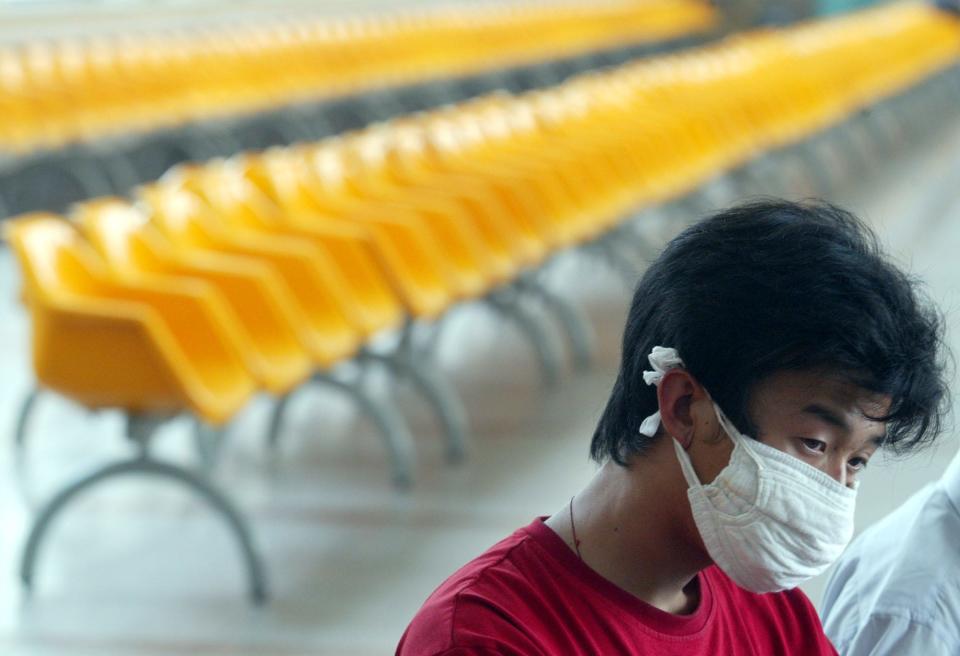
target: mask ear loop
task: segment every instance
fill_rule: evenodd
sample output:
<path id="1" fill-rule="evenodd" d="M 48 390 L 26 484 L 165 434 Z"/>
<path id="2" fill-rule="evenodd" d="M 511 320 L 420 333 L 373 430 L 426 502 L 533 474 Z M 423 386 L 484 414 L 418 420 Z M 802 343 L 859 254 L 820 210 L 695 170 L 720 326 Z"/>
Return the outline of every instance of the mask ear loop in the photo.
<path id="1" fill-rule="evenodd" d="M 676 349 L 654 346 L 648 357 L 654 370 L 643 371 L 643 381 L 647 384 L 659 388 L 664 376 L 669 371 L 683 367 L 683 361 Z M 703 487 L 687 451 L 693 442 L 693 436 L 684 444 L 674 436 L 669 435 L 680 462 L 680 468 L 689 487 Z M 721 428 L 727 433 L 736 448 L 738 444 L 743 444 L 745 439 L 733 425 L 714 400 L 708 391 L 707 396 L 712 404 Z M 661 420 L 660 409 L 644 419 L 638 431 L 642 435 L 653 437 L 660 428 Z M 751 458 L 761 466 L 756 456 L 748 447 L 744 447 Z"/>
<path id="2" fill-rule="evenodd" d="M 675 451 L 684 477 L 687 483 L 689 488 L 699 487 L 703 486 L 694 469 L 689 455 L 679 441 L 672 436 L 669 436 L 674 445 Z"/>
<path id="3" fill-rule="evenodd" d="M 740 447 L 754 462 L 760 470 L 766 469 L 762 460 L 754 451 L 749 444 L 750 438 L 742 434 L 733 424 L 714 400 L 710 396 L 712 404 L 721 427 L 725 432 L 734 444 L 734 448 Z"/>
<path id="4" fill-rule="evenodd" d="M 765 469 L 764 464 L 757 454 L 753 451 L 747 443 L 749 439 L 737 430 L 709 394 L 710 399 L 721 427 L 734 444 L 734 449 L 741 448 L 751 459 L 756 465 L 759 470 Z M 702 487 L 703 483 L 699 479 L 694 469 L 689 455 L 677 439 L 670 436 L 674 443 L 675 450 L 685 479 L 690 487 Z"/>

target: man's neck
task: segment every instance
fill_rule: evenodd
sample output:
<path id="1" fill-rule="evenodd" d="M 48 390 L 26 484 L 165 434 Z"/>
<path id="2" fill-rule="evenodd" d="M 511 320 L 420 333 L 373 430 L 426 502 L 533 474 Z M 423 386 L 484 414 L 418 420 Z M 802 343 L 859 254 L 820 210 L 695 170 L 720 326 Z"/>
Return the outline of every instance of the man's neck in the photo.
<path id="1" fill-rule="evenodd" d="M 582 559 L 593 570 L 619 587 L 657 608 L 675 614 L 689 614 L 700 603 L 696 574 L 711 563 L 696 533 L 686 496 L 686 486 L 676 461 L 670 436 L 656 442 L 650 451 L 635 459 L 628 469 L 608 461 L 589 484 L 572 500 L 573 519 Z M 570 508 L 566 506 L 547 520 L 547 524 L 575 551 Z"/>

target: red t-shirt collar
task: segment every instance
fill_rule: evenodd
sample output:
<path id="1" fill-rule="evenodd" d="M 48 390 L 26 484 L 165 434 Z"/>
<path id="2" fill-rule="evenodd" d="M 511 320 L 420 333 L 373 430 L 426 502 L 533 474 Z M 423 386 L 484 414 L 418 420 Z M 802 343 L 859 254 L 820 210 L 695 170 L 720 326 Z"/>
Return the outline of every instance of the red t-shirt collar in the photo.
<path id="1" fill-rule="evenodd" d="M 686 615 L 675 615 L 659 609 L 638 598 L 614 584 L 586 565 L 551 528 L 544 523 L 545 517 L 539 517 L 523 530 L 544 549 L 551 558 L 581 584 L 592 589 L 600 597 L 614 605 L 619 612 L 624 612 L 636 618 L 640 623 L 653 632 L 669 636 L 692 636 L 705 629 L 714 612 L 714 597 L 709 578 L 702 572 L 698 575 L 700 590 L 700 602 L 693 613 Z"/>

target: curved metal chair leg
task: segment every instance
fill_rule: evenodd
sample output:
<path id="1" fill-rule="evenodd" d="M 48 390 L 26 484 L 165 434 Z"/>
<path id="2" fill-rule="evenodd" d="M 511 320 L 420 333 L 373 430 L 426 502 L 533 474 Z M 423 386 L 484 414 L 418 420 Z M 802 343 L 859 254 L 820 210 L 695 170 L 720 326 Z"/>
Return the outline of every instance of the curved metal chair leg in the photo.
<path id="1" fill-rule="evenodd" d="M 542 381 L 545 387 L 552 388 L 557 386 L 560 376 L 561 356 L 555 342 L 537 319 L 527 311 L 519 301 L 511 295 L 499 293 L 490 295 L 484 300 L 496 311 L 515 324 L 534 349 L 540 367 Z"/>
<path id="2" fill-rule="evenodd" d="M 310 131 L 309 127 L 295 111 L 288 111 L 279 117 L 275 125 L 279 133 L 286 139 L 288 144 L 307 141 L 315 140 Z"/>
<path id="3" fill-rule="evenodd" d="M 441 380 L 434 369 L 421 360 L 417 360 L 413 357 L 406 356 L 402 358 L 404 368 L 412 381 L 437 410 L 445 431 L 447 439 L 446 457 L 449 463 L 461 462 L 465 458 L 467 447 L 467 426 L 466 413 L 461 402 L 449 384 Z"/>
<path id="4" fill-rule="evenodd" d="M 441 338 L 448 314 L 444 314 L 428 326 L 421 326 L 424 330 L 419 337 L 415 337 L 411 336 L 411 348 L 417 358 L 428 359 L 433 358 Z"/>
<path id="5" fill-rule="evenodd" d="M 36 501 L 32 493 L 28 482 L 26 448 L 27 442 L 27 429 L 30 417 L 43 390 L 38 387 L 33 387 L 24 398 L 17 415 L 13 436 L 14 462 L 14 473 L 16 486 L 26 506 L 32 510 L 37 506 Z"/>
<path id="6" fill-rule="evenodd" d="M 848 118 L 830 129 L 831 140 L 829 146 L 834 158 L 839 164 L 839 178 L 841 185 L 847 185 L 863 171 L 871 168 L 873 164 L 868 155 L 864 150 L 863 145 L 853 126 L 853 118 Z"/>
<path id="7" fill-rule="evenodd" d="M 866 143 L 868 137 L 864 133 L 863 128 L 856 119 L 849 119 L 839 126 L 837 132 L 838 142 L 844 145 L 842 149 L 846 154 L 846 169 L 854 175 L 859 174 L 870 169 L 874 164 L 876 153 L 872 151 L 870 144 Z"/>
<path id="8" fill-rule="evenodd" d="M 460 462 L 465 458 L 468 439 L 466 413 L 460 400 L 446 381 L 441 380 L 434 367 L 409 352 L 409 345 L 401 345 L 401 349 L 389 354 L 376 353 L 368 351 L 362 354 L 362 358 L 384 364 L 396 373 L 408 377 L 436 411 L 443 427 L 446 440 L 446 460 L 452 463 Z"/>
<path id="9" fill-rule="evenodd" d="M 195 450 L 199 458 L 203 471 L 208 474 L 214 470 L 219 460 L 225 438 L 226 428 L 214 428 L 195 418 L 193 434 Z"/>
<path id="10" fill-rule="evenodd" d="M 830 166 L 824 161 L 821 153 L 812 141 L 802 142 L 797 147 L 797 155 L 803 161 L 805 170 L 809 175 L 814 185 L 817 196 L 832 196 L 836 186 L 833 179 Z"/>
<path id="11" fill-rule="evenodd" d="M 12 216 L 12 213 L 8 207 L 7 203 L 4 198 L 1 189 L 0 191 L 0 220 Z"/>
<path id="12" fill-rule="evenodd" d="M 60 491 L 43 507 L 31 526 L 20 563 L 20 578 L 27 591 L 32 590 L 38 555 L 48 530 L 54 521 L 72 500 L 95 485 L 110 478 L 136 474 L 143 474 L 172 480 L 186 486 L 223 517 L 238 543 L 248 573 L 250 598 L 255 605 L 263 604 L 267 599 L 268 591 L 266 577 L 262 560 L 253 543 L 251 532 L 245 520 L 229 499 L 205 480 L 180 467 L 147 458 L 137 458 L 104 466 L 77 480 Z"/>
<path id="13" fill-rule="evenodd" d="M 143 180 L 136 174 L 136 168 L 122 149 L 109 149 L 98 154 L 99 162 L 101 167 L 112 188 L 118 193 L 125 192 L 132 189 Z"/>
<path id="14" fill-rule="evenodd" d="M 902 130 L 898 119 L 890 107 L 890 101 L 884 101 L 877 105 L 869 107 L 864 111 L 863 124 L 872 141 L 883 156 L 894 150 L 901 144 Z"/>
<path id="15" fill-rule="evenodd" d="M 267 433 L 267 444 L 268 448 L 271 452 L 275 452 L 278 447 L 280 438 L 282 421 L 293 394 L 298 390 L 294 389 L 277 398 L 271 411 Z"/>
<path id="16" fill-rule="evenodd" d="M 355 384 L 324 373 L 318 373 L 313 377 L 313 381 L 333 387 L 346 393 L 358 406 L 361 410 L 373 420 L 377 427 L 390 456 L 394 486 L 407 489 L 412 484 L 414 464 L 414 446 L 413 439 L 403 419 L 389 401 L 377 401 L 359 384 Z"/>
<path id="17" fill-rule="evenodd" d="M 748 195 L 779 195 L 786 192 L 788 185 L 783 173 L 782 167 L 778 164 L 770 154 L 761 154 L 750 160 L 743 166 L 742 175 L 742 181 L 747 187 Z M 698 216 L 702 216 L 716 211 L 717 207 L 700 204 Z"/>
<path id="18" fill-rule="evenodd" d="M 732 170 L 729 174 L 732 183 L 735 189 L 735 193 L 736 197 L 741 199 L 753 196 L 757 193 L 757 186 L 755 177 L 755 173 L 748 165 L 744 164 Z"/>
<path id="19" fill-rule="evenodd" d="M 14 432 L 15 461 L 19 468 L 22 464 L 25 456 L 26 440 L 26 430 L 29 419 L 38 398 L 43 391 L 39 388 L 34 386 L 28 393 L 24 399 L 17 414 Z"/>
<path id="20" fill-rule="evenodd" d="M 640 224 L 643 220 L 642 216 L 626 222 L 611 233 L 607 239 L 617 243 L 624 244 L 639 257 L 643 264 L 649 264 L 656 260 L 660 253 L 660 249 L 655 246 L 652 239 L 641 232 Z"/>
<path id="21" fill-rule="evenodd" d="M 819 183 L 814 177 L 806 160 L 793 148 L 789 148 L 782 152 L 780 164 L 783 168 L 784 175 L 787 182 L 787 190 L 789 194 L 806 196 L 815 195 L 819 190 Z"/>
<path id="22" fill-rule="evenodd" d="M 239 152 L 243 150 L 239 142 L 226 127 L 216 128 L 209 126 L 189 128 L 180 133 L 179 138 L 185 151 L 193 159 L 200 161 L 220 157 Z"/>
<path id="23" fill-rule="evenodd" d="M 637 262 L 623 254 L 608 241 L 602 239 L 587 245 L 586 251 L 595 255 L 615 273 L 619 276 L 626 287 L 632 292 L 639 280 L 640 269 Z"/>
<path id="24" fill-rule="evenodd" d="M 116 193 L 109 180 L 101 169 L 100 165 L 96 158 L 96 154 L 92 152 L 84 152 L 84 157 L 71 165 L 67 165 L 60 161 L 55 166 L 78 182 L 86 195 L 90 198 Z"/>
<path id="25" fill-rule="evenodd" d="M 593 357 L 593 333 L 590 324 L 578 307 L 568 302 L 531 276 L 523 276 L 517 283 L 520 289 L 531 294 L 540 300 L 546 309 L 552 313 L 559 323 L 568 339 L 573 357 L 574 368 L 581 372 L 589 368 Z"/>

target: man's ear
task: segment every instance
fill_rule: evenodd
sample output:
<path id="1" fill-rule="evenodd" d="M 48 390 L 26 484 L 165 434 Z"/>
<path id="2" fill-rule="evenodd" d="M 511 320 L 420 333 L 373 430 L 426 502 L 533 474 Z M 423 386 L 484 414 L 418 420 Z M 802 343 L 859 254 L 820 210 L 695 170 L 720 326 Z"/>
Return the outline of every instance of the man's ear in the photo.
<path id="1" fill-rule="evenodd" d="M 684 369 L 674 369 L 665 373 L 657 388 L 657 393 L 661 418 L 661 425 L 666 434 L 678 440 L 685 449 L 689 448 L 693 438 L 695 422 L 691 409 L 692 402 L 698 395 L 700 388 L 695 379 Z"/>

